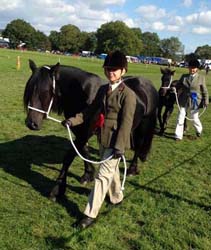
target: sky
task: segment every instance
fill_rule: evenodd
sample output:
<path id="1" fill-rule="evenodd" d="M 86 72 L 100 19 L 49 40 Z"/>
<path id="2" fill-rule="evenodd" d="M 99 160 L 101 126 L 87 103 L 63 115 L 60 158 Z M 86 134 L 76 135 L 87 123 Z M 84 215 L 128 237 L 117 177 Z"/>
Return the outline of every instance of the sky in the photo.
<path id="1" fill-rule="evenodd" d="M 207 45 L 211 46 L 211 0 L 0 0 L 0 29 L 4 29 L 12 20 L 21 19 L 31 24 L 35 29 L 43 32 L 48 36 L 52 30 L 59 31 L 63 25 L 71 24 L 77 26 L 80 30 L 89 32 L 96 31 L 102 24 L 113 21 L 119 20 L 124 22 L 129 28 L 139 28 L 144 32 L 148 31 L 157 33 L 160 39 L 165 39 L 173 36 L 178 38 L 185 48 L 185 53 L 192 53 L 199 46 Z"/>

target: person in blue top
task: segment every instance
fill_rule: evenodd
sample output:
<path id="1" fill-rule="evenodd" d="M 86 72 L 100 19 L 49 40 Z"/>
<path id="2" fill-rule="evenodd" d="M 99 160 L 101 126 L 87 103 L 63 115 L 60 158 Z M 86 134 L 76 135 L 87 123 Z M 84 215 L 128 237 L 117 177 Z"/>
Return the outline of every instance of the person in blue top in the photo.
<path id="1" fill-rule="evenodd" d="M 188 109 L 190 109 L 191 120 L 195 129 L 197 137 L 200 137 L 203 129 L 202 124 L 199 118 L 199 108 L 207 108 L 209 101 L 209 97 L 208 92 L 205 81 L 205 77 L 203 75 L 199 74 L 198 70 L 200 65 L 199 61 L 196 59 L 191 59 L 188 64 L 189 74 L 183 74 L 179 80 L 178 86 L 182 88 L 182 92 L 179 97 L 179 103 L 180 109 L 178 115 L 175 133 L 175 140 L 183 140 L 184 125 L 185 117 Z"/>

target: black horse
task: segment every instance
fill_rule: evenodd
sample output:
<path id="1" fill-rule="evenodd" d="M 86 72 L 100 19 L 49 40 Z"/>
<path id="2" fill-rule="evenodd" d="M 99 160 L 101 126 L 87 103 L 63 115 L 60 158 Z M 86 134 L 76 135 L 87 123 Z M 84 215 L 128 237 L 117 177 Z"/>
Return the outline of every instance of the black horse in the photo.
<path id="1" fill-rule="evenodd" d="M 32 71 L 32 75 L 27 82 L 24 93 L 24 105 L 27 111 L 26 126 L 33 130 L 40 130 L 42 122 L 46 115 L 35 110 L 28 109 L 28 105 L 43 110 L 47 111 L 50 102 L 53 97 L 52 110 L 64 115 L 65 118 L 68 118 L 83 110 L 92 102 L 100 86 L 106 83 L 103 79 L 96 75 L 82 70 L 78 68 L 69 66 L 63 66 L 58 63 L 52 66 L 37 67 L 33 61 L 29 60 L 29 65 Z M 135 153 L 132 161 L 128 170 L 128 174 L 133 175 L 138 173 L 137 163 L 139 158 L 143 161 L 145 161 L 150 150 L 157 119 L 158 93 L 150 81 L 141 77 L 124 77 L 125 84 L 135 91 L 137 98 L 137 104 L 131 136 L 132 145 Z M 75 136 L 75 144 L 79 151 L 86 157 L 88 157 L 88 149 L 86 146 L 88 140 L 93 134 L 93 125 L 97 116 L 97 113 L 94 117 L 90 117 L 88 121 L 71 129 Z M 54 199 L 64 194 L 66 189 L 66 180 L 68 168 L 77 154 L 71 145 L 64 158 L 63 165 L 55 186 L 51 192 L 50 196 Z M 94 167 L 85 161 L 85 170 L 84 174 L 81 178 L 81 182 L 93 181 Z"/>
<path id="2" fill-rule="evenodd" d="M 181 92 L 181 88 L 178 84 L 178 80 L 172 80 L 173 76 L 174 76 L 175 70 L 171 70 L 170 68 L 160 68 L 161 74 L 162 72 L 161 81 L 161 86 L 158 92 L 159 92 L 159 102 L 158 113 L 158 117 L 160 128 L 160 135 L 164 135 L 162 134 L 166 131 L 168 121 L 174 109 L 174 105 L 176 102 L 176 94 L 178 99 Z M 185 118 L 184 129 L 185 131 L 187 127 L 186 119 Z M 165 109 L 162 115 L 162 111 L 165 106 Z"/>
<path id="3" fill-rule="evenodd" d="M 174 109 L 174 105 L 176 100 L 175 95 L 176 94 L 172 91 L 172 87 L 175 87 L 178 81 L 176 80 L 172 81 L 173 76 L 175 72 L 175 70 L 171 70 L 170 68 L 164 68 L 166 69 L 160 68 L 161 74 L 162 72 L 161 82 L 161 86 L 158 92 L 159 92 L 159 102 L 158 113 L 158 117 L 160 128 L 160 134 L 162 135 L 166 129 L 167 125 L 167 123 Z M 165 106 L 165 109 L 162 115 L 162 111 Z"/>

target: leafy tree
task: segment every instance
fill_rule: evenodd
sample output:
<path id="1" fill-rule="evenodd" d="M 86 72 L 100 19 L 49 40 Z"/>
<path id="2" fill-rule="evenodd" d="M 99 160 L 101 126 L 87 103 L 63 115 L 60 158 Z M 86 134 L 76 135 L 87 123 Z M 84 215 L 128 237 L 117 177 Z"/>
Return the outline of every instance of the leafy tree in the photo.
<path id="1" fill-rule="evenodd" d="M 51 44 L 49 39 L 44 33 L 40 31 L 36 31 L 36 33 L 34 35 L 34 47 L 36 48 L 44 51 L 52 49 L 51 48 Z"/>
<path id="2" fill-rule="evenodd" d="M 160 56 L 161 54 L 160 44 L 160 40 L 157 34 L 158 33 L 145 32 L 142 34 L 143 50 L 141 52 L 142 55 L 147 56 Z"/>
<path id="3" fill-rule="evenodd" d="M 87 36 L 85 41 L 84 42 L 83 46 L 84 50 L 92 51 L 93 52 L 95 51 L 97 46 L 97 42 L 96 33 L 92 32 L 88 33 L 87 32 Z"/>
<path id="4" fill-rule="evenodd" d="M 74 25 L 68 24 L 70 25 L 65 25 L 61 27 L 60 31 L 59 42 L 59 49 L 64 52 L 64 51 L 68 51 L 69 52 L 74 53 L 79 51 L 80 37 L 80 32 L 79 28 Z"/>
<path id="5" fill-rule="evenodd" d="M 79 49 L 80 51 L 85 50 L 89 50 L 85 45 L 87 40 L 89 36 L 88 32 L 82 32 L 80 33 L 80 37 L 79 41 L 80 41 L 79 45 Z"/>
<path id="6" fill-rule="evenodd" d="M 56 31 L 51 31 L 49 37 L 50 43 L 51 41 L 51 46 L 53 50 L 59 50 L 59 43 L 60 37 L 60 33 Z"/>
<path id="7" fill-rule="evenodd" d="M 163 56 L 169 58 L 173 58 L 171 59 L 176 60 L 176 55 L 179 54 L 184 54 L 184 47 L 177 37 L 173 37 L 165 39 L 164 39 L 160 41 L 160 46 Z"/>
<path id="8" fill-rule="evenodd" d="M 142 43 L 141 41 L 133 30 L 128 27 L 124 22 L 120 21 L 114 21 L 116 22 L 111 22 L 104 24 L 98 29 L 96 34 L 97 40 L 97 50 L 96 48 L 97 53 L 101 53 L 103 52 L 107 53 L 110 51 L 119 49 L 128 55 L 135 55 L 140 54 L 140 52 L 142 48 Z"/>
<path id="9" fill-rule="evenodd" d="M 195 51 L 195 55 L 196 54 L 198 58 L 203 59 L 210 59 L 211 57 L 211 46 L 207 45 L 202 46 L 198 47 L 197 48 Z"/>
<path id="10" fill-rule="evenodd" d="M 142 32 L 140 28 L 131 28 L 131 29 L 135 34 L 137 37 L 137 38 L 141 40 L 142 38 Z"/>
<path id="11" fill-rule="evenodd" d="M 85 50 L 94 52 L 96 48 L 97 44 L 97 40 L 96 36 L 94 32 L 89 33 L 87 32 L 81 32 L 80 35 L 80 44 L 79 44 L 81 52 L 83 50 Z"/>
<path id="12" fill-rule="evenodd" d="M 17 20 L 14 20 L 8 24 L 3 32 L 3 36 L 9 38 L 10 42 L 12 48 L 16 48 L 19 43 L 20 45 L 20 42 L 25 42 L 28 49 L 34 49 L 35 44 L 34 43 L 34 38 L 36 35 L 36 30 L 28 23 L 23 20 L 19 19 L 15 19 Z"/>

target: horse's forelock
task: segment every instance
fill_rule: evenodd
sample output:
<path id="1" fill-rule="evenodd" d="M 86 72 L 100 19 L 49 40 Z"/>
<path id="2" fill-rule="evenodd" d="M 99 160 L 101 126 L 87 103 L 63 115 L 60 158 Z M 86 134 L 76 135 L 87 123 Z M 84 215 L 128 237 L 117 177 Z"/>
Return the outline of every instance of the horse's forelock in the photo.
<path id="1" fill-rule="evenodd" d="M 33 73 L 27 82 L 26 85 L 24 93 L 24 105 L 25 109 L 26 109 L 31 99 L 33 94 L 37 92 L 38 93 L 39 93 L 46 88 L 46 87 L 49 83 L 50 77 L 48 77 L 49 74 L 48 69 L 46 69 L 43 67 L 39 68 L 37 68 Z"/>

